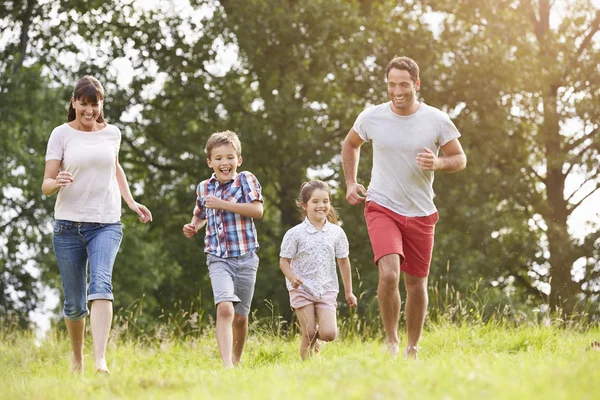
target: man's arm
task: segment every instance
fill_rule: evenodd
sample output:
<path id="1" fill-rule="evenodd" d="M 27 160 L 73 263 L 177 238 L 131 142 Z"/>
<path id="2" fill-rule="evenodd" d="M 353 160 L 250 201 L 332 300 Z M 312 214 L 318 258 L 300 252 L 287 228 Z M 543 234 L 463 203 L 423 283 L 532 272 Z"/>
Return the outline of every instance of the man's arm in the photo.
<path id="1" fill-rule="evenodd" d="M 441 147 L 441 149 L 444 155 L 439 157 L 428 148 L 424 148 L 425 152 L 417 154 L 417 162 L 423 170 L 431 171 L 456 172 L 466 169 L 467 160 L 466 156 L 458 139 L 453 139 Z"/>
<path id="2" fill-rule="evenodd" d="M 344 175 L 347 189 L 346 198 L 350 204 L 355 205 L 365 200 L 366 191 L 363 185 L 357 183 L 357 174 L 360 155 L 360 148 L 364 142 L 364 141 L 353 128 L 352 128 L 347 135 L 342 146 L 342 156 Z M 359 192 L 363 195 L 362 197 Z"/>

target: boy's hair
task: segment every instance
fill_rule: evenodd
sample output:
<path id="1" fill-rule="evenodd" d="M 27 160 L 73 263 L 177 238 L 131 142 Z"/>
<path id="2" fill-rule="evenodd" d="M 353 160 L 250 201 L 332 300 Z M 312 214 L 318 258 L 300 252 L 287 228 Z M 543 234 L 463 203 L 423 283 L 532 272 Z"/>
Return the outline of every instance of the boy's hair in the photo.
<path id="1" fill-rule="evenodd" d="M 389 63 L 386 68 L 386 79 L 388 76 L 392 68 L 408 71 L 411 78 L 414 84 L 419 78 L 419 67 L 415 61 L 408 57 L 401 57 L 395 56 Z"/>
<path id="2" fill-rule="evenodd" d="M 228 130 L 226 131 L 213 133 L 209 138 L 206 144 L 205 148 L 205 152 L 210 160 L 212 150 L 216 147 L 224 145 L 232 145 L 236 152 L 238 157 L 242 156 L 241 155 L 242 149 L 241 143 L 236 133 L 232 131 Z"/>
<path id="3" fill-rule="evenodd" d="M 308 203 L 312 195 L 315 190 L 323 190 L 327 192 L 329 197 L 330 205 L 330 209 L 326 219 L 330 222 L 337 224 L 339 217 L 337 210 L 334 207 L 332 203 L 332 196 L 330 186 L 326 182 L 318 180 L 313 180 L 302 184 L 300 189 L 300 193 L 296 201 L 296 204 L 303 218 L 306 218 L 306 212 L 301 205 Z"/>

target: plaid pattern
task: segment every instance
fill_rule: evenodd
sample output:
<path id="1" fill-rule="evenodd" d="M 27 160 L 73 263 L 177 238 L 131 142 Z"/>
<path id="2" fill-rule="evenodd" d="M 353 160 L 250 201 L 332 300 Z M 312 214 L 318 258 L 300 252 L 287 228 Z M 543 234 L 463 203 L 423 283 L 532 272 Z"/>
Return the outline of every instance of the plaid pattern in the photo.
<path id="1" fill-rule="evenodd" d="M 259 248 L 254 220 L 229 211 L 205 208 L 206 197 L 210 195 L 217 197 L 223 200 L 238 203 L 250 203 L 257 200 L 262 202 L 261 186 L 256 177 L 247 170 L 236 175 L 231 181 L 224 183 L 219 183 L 214 172 L 210 179 L 201 182 L 197 188 L 197 197 L 194 215 L 201 219 L 207 219 L 205 241 L 205 253 L 212 254 L 223 258 L 238 257 Z"/>

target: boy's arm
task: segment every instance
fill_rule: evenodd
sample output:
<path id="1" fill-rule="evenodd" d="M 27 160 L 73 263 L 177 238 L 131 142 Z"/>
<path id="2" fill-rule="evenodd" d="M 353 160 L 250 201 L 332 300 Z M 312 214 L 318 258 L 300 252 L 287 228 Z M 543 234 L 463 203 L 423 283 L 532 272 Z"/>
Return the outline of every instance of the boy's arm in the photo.
<path id="1" fill-rule="evenodd" d="M 297 276 L 294 272 L 291 267 L 291 259 L 289 258 L 282 258 L 284 257 L 280 258 L 280 268 L 284 274 L 291 283 L 294 288 L 295 288 L 299 287 L 302 283 L 302 282 L 301 278 Z"/>
<path id="2" fill-rule="evenodd" d="M 206 198 L 205 207 L 213 209 L 219 209 L 229 211 L 238 214 L 242 216 L 258 219 L 262 218 L 263 214 L 263 204 L 260 200 L 256 200 L 250 203 L 235 203 L 223 200 L 217 197 L 213 196 L 207 196 Z"/>
<path id="3" fill-rule="evenodd" d="M 186 224 L 183 228 L 183 232 L 186 237 L 190 238 L 197 234 L 200 229 L 206 224 L 207 220 L 205 219 L 201 219 L 195 216 L 194 215 L 190 223 Z"/>
<path id="4" fill-rule="evenodd" d="M 348 257 L 344 258 L 338 258 L 338 264 L 342 279 L 345 291 L 345 296 L 346 300 L 351 307 L 356 306 L 357 300 L 352 291 L 352 280 L 350 262 Z"/>

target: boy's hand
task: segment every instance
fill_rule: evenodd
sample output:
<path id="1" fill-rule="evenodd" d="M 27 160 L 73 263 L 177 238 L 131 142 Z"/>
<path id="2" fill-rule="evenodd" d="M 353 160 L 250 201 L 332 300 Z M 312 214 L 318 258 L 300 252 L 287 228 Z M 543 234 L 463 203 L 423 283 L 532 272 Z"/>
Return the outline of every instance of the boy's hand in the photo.
<path id="1" fill-rule="evenodd" d="M 355 307 L 357 304 L 357 299 L 351 291 L 350 293 L 346 293 L 345 297 L 347 302 L 350 307 Z"/>
<path id="2" fill-rule="evenodd" d="M 303 282 L 301 278 L 299 276 L 295 275 L 294 276 L 290 281 L 292 285 L 294 288 L 298 288 Z"/>
<path id="3" fill-rule="evenodd" d="M 209 195 L 210 196 L 206 196 L 205 203 L 205 207 L 206 207 L 210 209 L 225 209 L 224 206 L 225 201 L 217 197 Z"/>
<path id="4" fill-rule="evenodd" d="M 190 223 L 184 225 L 183 230 L 184 235 L 188 238 L 190 238 L 196 235 L 198 231 L 197 232 L 196 227 L 194 224 Z"/>

